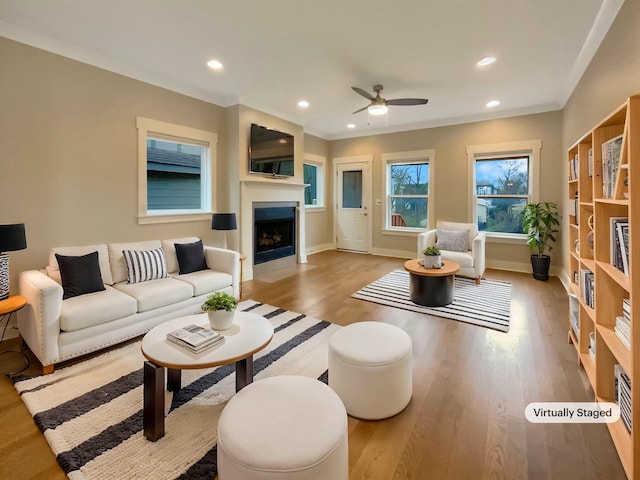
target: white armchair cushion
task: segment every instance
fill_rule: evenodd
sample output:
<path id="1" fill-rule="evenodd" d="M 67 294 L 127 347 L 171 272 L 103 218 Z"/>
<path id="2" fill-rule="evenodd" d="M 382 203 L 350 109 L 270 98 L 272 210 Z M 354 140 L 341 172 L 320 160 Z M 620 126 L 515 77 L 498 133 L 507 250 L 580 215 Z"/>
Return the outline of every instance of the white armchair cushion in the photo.
<path id="1" fill-rule="evenodd" d="M 437 241 L 436 246 L 438 249 L 458 252 L 467 252 L 469 249 L 469 235 L 468 230 L 447 230 L 438 228 L 436 232 Z"/>
<path id="2" fill-rule="evenodd" d="M 208 269 L 185 274 L 172 274 L 172 277 L 190 284 L 193 288 L 194 292 L 194 296 L 198 296 L 226 288 L 232 286 L 232 274 L 214 271 Z"/>

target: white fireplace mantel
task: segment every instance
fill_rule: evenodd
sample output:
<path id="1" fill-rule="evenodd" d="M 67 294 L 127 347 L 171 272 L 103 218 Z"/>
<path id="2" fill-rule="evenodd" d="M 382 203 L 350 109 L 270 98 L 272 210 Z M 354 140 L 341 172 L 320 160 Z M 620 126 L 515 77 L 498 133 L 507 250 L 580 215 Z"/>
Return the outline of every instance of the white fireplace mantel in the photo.
<path id="1" fill-rule="evenodd" d="M 243 280 L 253 280 L 253 227 L 253 204 L 257 202 L 295 202 L 297 215 L 296 228 L 296 263 L 307 263 L 305 248 L 305 224 L 304 191 L 306 184 L 289 182 L 278 179 L 269 179 L 264 181 L 254 180 L 241 181 L 240 196 L 240 252 L 246 256 L 243 267 Z"/>

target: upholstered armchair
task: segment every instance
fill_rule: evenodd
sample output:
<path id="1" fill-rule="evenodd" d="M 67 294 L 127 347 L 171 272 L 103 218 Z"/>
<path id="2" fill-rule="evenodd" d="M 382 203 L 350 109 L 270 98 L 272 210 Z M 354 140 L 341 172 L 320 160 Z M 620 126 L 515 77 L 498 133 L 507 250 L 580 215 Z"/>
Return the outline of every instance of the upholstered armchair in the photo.
<path id="1" fill-rule="evenodd" d="M 477 284 L 479 284 L 485 269 L 485 232 L 479 232 L 476 223 L 462 223 L 438 221 L 436 229 L 428 230 L 418 235 L 417 250 L 419 258 L 423 258 L 423 250 L 430 246 L 437 246 L 441 252 L 443 261 L 450 260 L 456 262 L 461 266 L 458 275 L 474 278 Z"/>

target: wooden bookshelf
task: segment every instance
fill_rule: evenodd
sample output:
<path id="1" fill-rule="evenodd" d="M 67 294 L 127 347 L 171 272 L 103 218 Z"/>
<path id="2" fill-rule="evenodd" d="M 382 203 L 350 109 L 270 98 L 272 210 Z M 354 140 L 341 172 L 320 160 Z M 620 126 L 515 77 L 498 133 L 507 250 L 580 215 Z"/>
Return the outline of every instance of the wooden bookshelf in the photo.
<path id="1" fill-rule="evenodd" d="M 579 335 L 575 334 L 569 323 L 569 340 L 576 348 L 579 364 L 583 366 L 598 401 L 615 402 L 617 396 L 614 369 L 619 364 L 631 381 L 631 433 L 621 419 L 608 426 L 628 479 L 640 480 L 640 252 L 640 155 L 640 94 L 630 98 L 575 143 L 568 151 L 569 176 L 568 183 L 570 214 L 568 218 L 569 244 L 570 292 L 579 297 Z M 623 316 L 623 299 L 636 299 L 630 301 L 630 333 L 624 341 L 616 317 Z M 592 309 L 587 300 L 591 295 L 581 277 L 583 271 L 593 272 L 593 297 L 595 301 Z M 621 231 L 623 239 L 628 232 L 628 262 L 621 261 L 623 255 L 619 240 Z M 590 352 L 589 345 L 591 332 L 595 337 L 595 354 Z M 612 227 L 616 221 L 620 223 L 620 228 Z"/>

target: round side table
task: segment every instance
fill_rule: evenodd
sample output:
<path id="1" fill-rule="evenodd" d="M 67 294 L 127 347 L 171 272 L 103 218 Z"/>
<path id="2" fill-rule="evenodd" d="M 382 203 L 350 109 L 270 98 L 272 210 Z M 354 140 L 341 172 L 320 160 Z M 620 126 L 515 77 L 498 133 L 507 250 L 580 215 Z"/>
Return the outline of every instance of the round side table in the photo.
<path id="1" fill-rule="evenodd" d="M 18 295 L 11 295 L 6 299 L 0 301 L 0 325 L 6 318 L 6 323 L 2 331 L 2 335 L 0 337 L 0 343 L 2 342 L 10 321 L 12 315 L 27 304 L 27 300 L 24 296 Z M 11 376 L 20 373 L 27 369 L 30 365 L 29 357 L 21 350 L 4 350 L 0 352 L 0 356 L 9 353 L 18 353 L 22 355 L 26 365 L 20 370 L 13 372 L 8 372 L 4 375 Z"/>

